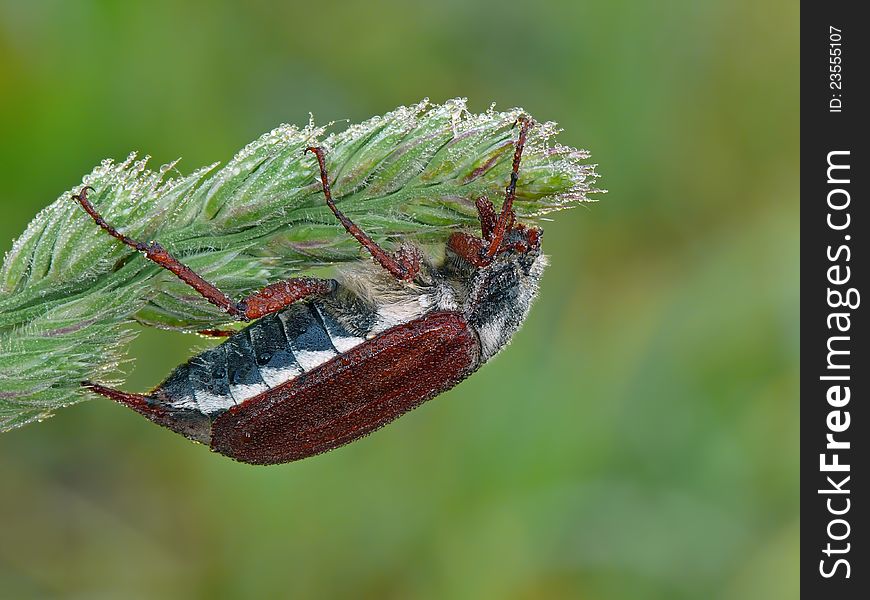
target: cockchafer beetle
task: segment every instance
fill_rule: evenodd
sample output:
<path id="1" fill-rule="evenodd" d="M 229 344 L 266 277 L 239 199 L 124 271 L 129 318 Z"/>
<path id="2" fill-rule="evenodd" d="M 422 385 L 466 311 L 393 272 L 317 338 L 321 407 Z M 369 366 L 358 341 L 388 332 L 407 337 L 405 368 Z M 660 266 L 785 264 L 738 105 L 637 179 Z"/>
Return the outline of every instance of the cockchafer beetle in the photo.
<path id="1" fill-rule="evenodd" d="M 308 147 L 317 159 L 325 201 L 342 225 L 375 259 L 357 262 L 333 279 L 295 278 L 272 284 L 237 303 L 179 261 L 156 242 L 141 243 L 124 235 L 103 219 L 87 198 L 89 187 L 73 197 L 104 231 L 168 270 L 235 319 L 255 322 L 175 369 L 165 381 L 147 394 L 128 393 L 86 380 L 82 386 L 125 405 L 153 421 L 233 459 L 250 464 L 281 464 L 325 452 L 363 437 L 462 381 L 505 346 L 526 318 L 547 261 L 541 250 L 542 230 L 516 223 L 513 205 L 523 149 L 532 120 L 521 118 L 509 182 L 499 214 L 485 196 L 476 201 L 482 236 L 458 232 L 449 237 L 444 263 L 433 266 L 415 246 L 405 245 L 388 254 L 338 209 L 332 197 L 322 148 Z"/>

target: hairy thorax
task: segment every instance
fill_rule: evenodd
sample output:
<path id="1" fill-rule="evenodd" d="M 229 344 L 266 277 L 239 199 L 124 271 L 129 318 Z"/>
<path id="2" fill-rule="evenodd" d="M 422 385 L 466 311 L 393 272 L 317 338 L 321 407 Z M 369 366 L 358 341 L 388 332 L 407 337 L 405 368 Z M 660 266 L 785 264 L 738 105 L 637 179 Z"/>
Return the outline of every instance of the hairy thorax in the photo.
<path id="1" fill-rule="evenodd" d="M 372 263 L 359 263 L 341 272 L 339 289 L 327 302 L 344 325 L 364 337 L 370 338 L 387 329 L 437 311 L 462 311 L 481 343 L 481 363 L 489 359 L 508 343 L 525 319 L 537 294 L 540 278 L 548 262 L 546 257 L 538 252 L 525 253 L 504 253 L 489 266 L 478 268 L 450 254 L 440 266 L 425 265 L 414 282 L 400 282 L 386 275 Z"/>

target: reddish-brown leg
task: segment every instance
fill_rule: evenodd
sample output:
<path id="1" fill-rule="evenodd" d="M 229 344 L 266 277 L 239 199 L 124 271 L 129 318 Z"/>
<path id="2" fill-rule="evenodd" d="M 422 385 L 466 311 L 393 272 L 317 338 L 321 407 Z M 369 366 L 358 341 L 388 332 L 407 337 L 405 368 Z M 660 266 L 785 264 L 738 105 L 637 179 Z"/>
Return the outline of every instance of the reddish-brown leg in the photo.
<path id="1" fill-rule="evenodd" d="M 455 233 L 450 237 L 448 244 L 452 251 L 477 267 L 487 266 L 502 245 L 505 233 L 513 224 L 515 216 L 511 207 L 515 198 L 519 167 L 528 132 L 534 122 L 522 116 L 518 121 L 521 127 L 514 155 L 510 182 L 506 189 L 505 200 L 501 211 L 497 216 L 490 200 L 485 197 L 477 198 L 476 206 L 481 227 L 481 238 L 462 232 Z M 515 245 L 514 249 L 519 251 L 524 249 Z"/>
<path id="2" fill-rule="evenodd" d="M 205 337 L 209 337 L 220 338 L 229 337 L 238 332 L 233 330 L 211 329 L 205 329 L 203 330 L 198 330 L 196 333 Z"/>
<path id="3" fill-rule="evenodd" d="M 530 118 L 521 117 L 517 120 L 520 125 L 520 130 L 514 155 L 510 180 L 505 193 L 505 200 L 498 218 L 493 230 L 485 256 L 490 259 L 496 254 L 502 242 L 505 233 L 515 218 L 512 207 L 516 194 L 516 187 L 523 150 L 526 142 L 528 131 L 534 123 Z"/>
<path id="4" fill-rule="evenodd" d="M 397 252 L 391 255 L 383 249 L 337 208 L 332 197 L 327 171 L 325 165 L 325 153 L 321 147 L 308 147 L 305 151 L 313 153 L 318 161 L 323 192 L 328 206 L 347 231 L 364 247 L 370 252 L 374 259 L 397 279 L 403 281 L 412 281 L 420 271 L 420 255 L 415 249 L 407 247 L 400 248 Z"/>
<path id="5" fill-rule="evenodd" d="M 87 191 L 94 189 L 87 185 L 78 194 L 73 197 L 101 228 L 113 237 L 130 247 L 144 254 L 147 259 L 170 271 L 210 302 L 219 307 L 238 320 L 245 321 L 258 318 L 279 310 L 306 296 L 327 294 L 333 291 L 337 284 L 334 280 L 328 280 L 304 277 L 295 278 L 269 285 L 239 302 L 233 300 L 215 286 L 206 280 L 175 258 L 158 243 L 153 241 L 145 243 L 134 240 L 123 234 L 106 222 L 87 198 Z"/>
<path id="6" fill-rule="evenodd" d="M 320 279 L 307 277 L 295 278 L 269 285 L 244 299 L 239 303 L 244 309 L 246 319 L 257 319 L 268 314 L 276 312 L 305 297 L 316 295 L 326 295 L 336 290 L 337 282 L 332 279 Z"/>

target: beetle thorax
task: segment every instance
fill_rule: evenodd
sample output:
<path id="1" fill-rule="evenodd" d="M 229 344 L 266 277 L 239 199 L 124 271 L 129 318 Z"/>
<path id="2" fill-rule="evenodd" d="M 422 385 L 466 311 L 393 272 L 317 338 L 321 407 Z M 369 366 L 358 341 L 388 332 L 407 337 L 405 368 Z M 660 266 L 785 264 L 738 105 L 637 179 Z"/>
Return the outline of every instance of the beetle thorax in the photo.
<path id="1" fill-rule="evenodd" d="M 524 321 L 537 294 L 540 277 L 548 262 L 545 256 L 536 251 L 525 253 L 505 253 L 496 258 L 492 264 L 477 270 L 471 278 L 465 308 L 467 318 L 478 334 L 481 344 L 481 362 L 488 360 L 507 344 Z"/>

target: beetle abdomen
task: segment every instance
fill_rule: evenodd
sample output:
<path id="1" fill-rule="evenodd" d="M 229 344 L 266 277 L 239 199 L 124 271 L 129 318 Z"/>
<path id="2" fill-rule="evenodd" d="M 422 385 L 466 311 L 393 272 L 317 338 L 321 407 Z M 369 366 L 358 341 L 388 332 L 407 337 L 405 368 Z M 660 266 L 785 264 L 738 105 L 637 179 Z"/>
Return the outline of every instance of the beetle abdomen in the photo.
<path id="1" fill-rule="evenodd" d="M 214 416 L 268 390 L 284 384 L 363 342 L 363 338 L 351 334 L 318 302 L 297 304 L 279 313 L 267 316 L 231 337 L 225 342 L 198 355 L 176 369 L 151 395 L 176 408 L 191 410 Z"/>
<path id="2" fill-rule="evenodd" d="M 274 464 L 292 461 L 330 450 L 364 436 L 458 383 L 477 368 L 480 354 L 479 340 L 461 314 L 454 312 L 435 312 L 416 320 L 394 327 L 314 370 L 270 392 L 233 407 L 216 418 L 212 426 L 211 448 L 216 451 L 240 461 L 256 464 Z"/>

